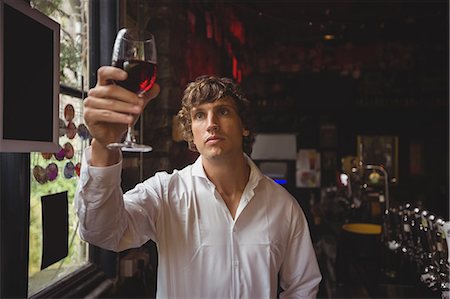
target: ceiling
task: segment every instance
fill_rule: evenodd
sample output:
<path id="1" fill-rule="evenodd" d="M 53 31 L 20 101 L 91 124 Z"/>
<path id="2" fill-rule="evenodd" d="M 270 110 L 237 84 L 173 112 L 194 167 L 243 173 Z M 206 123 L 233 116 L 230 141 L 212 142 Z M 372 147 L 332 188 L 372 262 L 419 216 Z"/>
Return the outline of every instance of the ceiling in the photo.
<path id="1" fill-rule="evenodd" d="M 418 38 L 433 39 L 448 39 L 448 18 L 449 12 L 448 1 L 394 1 L 359 1 L 341 0 L 327 1 L 285 0 L 277 1 L 251 0 L 249 1 L 233 1 L 227 2 L 235 7 L 244 22 L 248 37 L 256 46 L 267 45 L 268 41 L 291 44 L 306 43 L 314 43 L 324 39 L 325 35 L 330 35 L 329 40 L 334 42 L 386 40 L 413 40 Z"/>

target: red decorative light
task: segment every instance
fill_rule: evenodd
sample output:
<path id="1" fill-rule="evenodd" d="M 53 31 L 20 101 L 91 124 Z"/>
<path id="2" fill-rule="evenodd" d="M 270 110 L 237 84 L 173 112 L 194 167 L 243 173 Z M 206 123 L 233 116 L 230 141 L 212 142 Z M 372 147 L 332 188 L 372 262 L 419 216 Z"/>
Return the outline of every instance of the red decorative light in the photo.
<path id="1" fill-rule="evenodd" d="M 191 33 L 195 33 L 196 17 L 194 13 L 192 11 L 188 10 L 187 13 L 187 17 L 189 25 L 189 26 Z"/>
<path id="2" fill-rule="evenodd" d="M 208 39 L 212 39 L 213 37 L 213 25 L 211 13 L 207 12 L 205 12 L 206 30 L 206 36 Z"/>
<path id="3" fill-rule="evenodd" d="M 234 79 L 236 79 L 238 75 L 238 62 L 236 58 L 236 57 L 233 56 L 232 59 L 232 74 Z"/>
<path id="4" fill-rule="evenodd" d="M 246 43 L 245 42 L 245 35 L 243 26 L 241 22 L 235 18 L 231 21 L 230 26 L 230 31 L 235 38 L 242 44 Z"/>

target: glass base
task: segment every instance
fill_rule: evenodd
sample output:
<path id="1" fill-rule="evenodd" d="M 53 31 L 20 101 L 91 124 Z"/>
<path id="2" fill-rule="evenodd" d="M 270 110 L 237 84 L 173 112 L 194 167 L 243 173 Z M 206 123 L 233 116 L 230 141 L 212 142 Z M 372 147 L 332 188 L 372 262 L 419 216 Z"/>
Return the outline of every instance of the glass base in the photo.
<path id="1" fill-rule="evenodd" d="M 148 145 L 144 145 L 131 142 L 124 142 L 122 143 L 112 143 L 107 145 L 108 150 L 109 149 L 115 149 L 119 148 L 121 151 L 126 152 L 148 152 L 152 151 L 152 147 Z"/>

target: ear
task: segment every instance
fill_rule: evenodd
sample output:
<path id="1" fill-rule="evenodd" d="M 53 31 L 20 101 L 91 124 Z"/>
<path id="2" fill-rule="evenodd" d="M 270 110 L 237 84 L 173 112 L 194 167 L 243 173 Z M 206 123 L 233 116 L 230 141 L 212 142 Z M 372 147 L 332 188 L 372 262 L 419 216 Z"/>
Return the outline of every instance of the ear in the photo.
<path id="1" fill-rule="evenodd" d="M 250 135 L 250 131 L 246 129 L 244 129 L 243 132 L 243 136 L 247 137 L 248 136 Z"/>

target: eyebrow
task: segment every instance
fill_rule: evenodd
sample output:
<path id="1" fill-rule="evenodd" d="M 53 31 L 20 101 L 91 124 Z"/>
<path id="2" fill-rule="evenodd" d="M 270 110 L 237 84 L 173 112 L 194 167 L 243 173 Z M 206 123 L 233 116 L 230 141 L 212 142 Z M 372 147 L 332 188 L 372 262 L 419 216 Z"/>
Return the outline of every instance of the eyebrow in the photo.
<path id="1" fill-rule="evenodd" d="M 218 104 L 218 105 L 213 107 L 213 109 L 218 109 L 226 107 L 226 108 L 230 108 L 236 111 L 237 109 L 237 107 L 231 103 L 226 102 L 222 104 Z M 200 107 L 201 105 L 194 107 L 191 108 L 190 112 L 193 113 L 200 111 L 203 111 L 204 109 Z"/>

